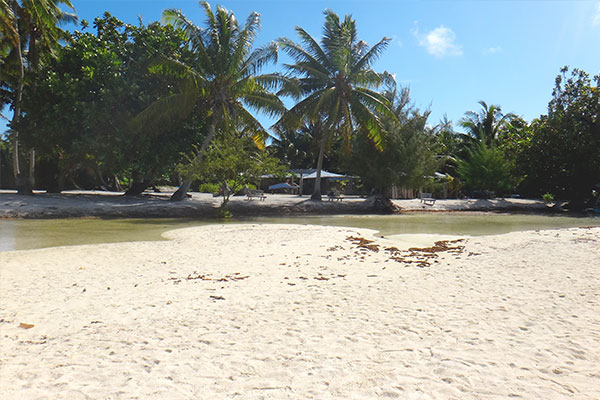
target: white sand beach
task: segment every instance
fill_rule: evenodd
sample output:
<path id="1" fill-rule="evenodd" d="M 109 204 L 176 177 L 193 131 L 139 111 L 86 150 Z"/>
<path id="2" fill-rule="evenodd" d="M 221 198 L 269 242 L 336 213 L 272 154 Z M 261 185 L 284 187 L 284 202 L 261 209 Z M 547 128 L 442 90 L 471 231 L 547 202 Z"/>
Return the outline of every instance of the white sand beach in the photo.
<path id="1" fill-rule="evenodd" d="M 408 250 L 409 243 L 375 237 L 371 231 L 348 228 L 295 225 L 213 225 L 169 232 L 170 241 L 90 245 L 0 253 L 0 399 L 359 399 L 382 398 L 415 399 L 599 399 L 600 391 L 600 227 L 514 233 L 444 242 L 429 248 Z"/>

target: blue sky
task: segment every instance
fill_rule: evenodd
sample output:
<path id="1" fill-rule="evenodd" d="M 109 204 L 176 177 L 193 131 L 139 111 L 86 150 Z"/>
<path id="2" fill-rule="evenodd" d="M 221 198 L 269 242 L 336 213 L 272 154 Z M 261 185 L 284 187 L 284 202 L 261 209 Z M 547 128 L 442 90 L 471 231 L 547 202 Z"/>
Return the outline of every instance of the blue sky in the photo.
<path id="1" fill-rule="evenodd" d="M 413 103 L 422 109 L 431 109 L 430 124 L 436 124 L 445 114 L 456 124 L 467 110 L 479 110 L 478 100 L 501 106 L 504 112 L 513 112 L 529 120 L 544 114 L 553 89 L 554 79 L 563 65 L 580 68 L 592 75 L 600 73 L 600 1 L 529 1 L 507 0 L 485 1 L 438 1 L 384 0 L 359 1 L 281 0 L 224 0 L 210 5 L 221 5 L 233 11 L 242 22 L 252 10 L 261 14 L 262 29 L 255 44 L 260 45 L 283 36 L 296 40 L 294 26 L 301 26 L 315 37 L 320 37 L 323 20 L 322 11 L 328 8 L 341 15 L 352 14 L 357 23 L 359 37 L 372 45 L 385 36 L 393 39 L 391 44 L 374 66 L 377 71 L 386 70 L 394 74 L 401 85 L 410 87 Z M 137 24 L 139 14 L 146 23 L 159 19 L 164 8 L 178 8 L 198 24 L 203 24 L 203 16 L 196 0 L 72 0 L 79 17 L 89 21 L 106 11 L 127 22 Z"/>

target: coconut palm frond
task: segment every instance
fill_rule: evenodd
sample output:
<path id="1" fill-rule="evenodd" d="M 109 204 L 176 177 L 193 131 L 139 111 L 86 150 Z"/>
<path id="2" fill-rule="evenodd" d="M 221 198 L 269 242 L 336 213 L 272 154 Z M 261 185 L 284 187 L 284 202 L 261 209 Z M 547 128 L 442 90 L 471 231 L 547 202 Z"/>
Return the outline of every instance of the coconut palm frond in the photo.
<path id="1" fill-rule="evenodd" d="M 270 91 L 272 90 L 276 90 L 283 87 L 287 78 L 279 73 L 272 73 L 270 74 L 264 74 L 256 76 L 253 78 L 256 82 L 259 85 L 265 89 Z"/>
<path id="2" fill-rule="evenodd" d="M 384 82 L 382 75 L 374 71 L 369 69 L 370 70 L 364 70 L 357 73 L 353 74 L 349 77 L 352 81 L 355 84 L 359 87 L 372 88 L 379 88 Z"/>
<path id="3" fill-rule="evenodd" d="M 324 89 L 319 91 L 315 91 L 299 102 L 293 107 L 289 111 L 297 115 L 305 118 L 310 121 L 315 122 L 320 119 L 321 115 L 320 111 L 319 106 L 323 104 L 325 100 L 328 96 L 324 93 Z M 332 93 L 335 89 L 327 89 Z"/>
<path id="4" fill-rule="evenodd" d="M 12 46 L 16 46 L 18 42 L 18 34 L 17 30 L 15 26 L 15 13 L 13 9 L 9 4 L 8 0 L 0 0 L 0 28 L 1 35 L 9 41 Z"/>
<path id="5" fill-rule="evenodd" d="M 279 46 L 298 64 L 304 65 L 315 71 L 320 71 L 325 76 L 331 76 L 332 67 L 329 60 L 325 61 L 326 62 L 321 61 L 321 57 L 327 57 L 324 53 L 316 55 L 316 57 L 308 51 L 303 48 L 299 45 L 287 39 L 283 38 L 284 39 L 278 39 Z"/>
<path id="6" fill-rule="evenodd" d="M 202 87 L 205 81 L 205 76 L 188 65 L 180 61 L 160 56 L 156 56 L 149 60 L 149 71 L 152 73 L 179 79 L 188 83 L 192 83 L 197 87 Z"/>
<path id="7" fill-rule="evenodd" d="M 260 22 L 260 14 L 256 12 L 253 12 L 247 17 L 244 28 L 244 31 L 248 32 L 247 39 L 248 44 L 249 42 L 249 49 L 251 46 L 254 41 L 257 34 L 261 27 Z"/>
<path id="8" fill-rule="evenodd" d="M 371 112 L 367 106 L 357 99 L 352 99 L 351 102 L 353 112 L 359 122 L 360 128 L 365 131 L 375 146 L 378 150 L 383 150 L 383 132 L 380 121 L 375 114 Z"/>
<path id="9" fill-rule="evenodd" d="M 159 134 L 167 130 L 175 122 L 181 121 L 190 116 L 197 102 L 197 93 L 191 91 L 173 94 L 160 99 L 154 102 L 130 121 L 128 128 L 135 132 L 142 132 L 152 134 Z"/>
<path id="10" fill-rule="evenodd" d="M 357 73 L 364 69 L 366 66 L 370 66 L 373 62 L 379 58 L 382 53 L 389 45 L 391 39 L 387 38 L 383 38 L 381 41 L 376 44 L 365 53 L 353 66 L 351 72 L 353 73 Z"/>
<path id="11" fill-rule="evenodd" d="M 304 51 L 318 64 L 329 70 L 333 68 L 331 61 L 323 49 L 314 38 L 303 29 L 297 26 L 296 31 L 298 35 L 306 46 L 307 50 L 300 48 Z"/>
<path id="12" fill-rule="evenodd" d="M 276 43 L 273 42 L 255 50 L 243 60 L 242 58 L 238 64 L 239 71 L 242 75 L 246 74 L 250 76 L 258 74 L 266 65 L 276 63 L 278 59 L 278 47 Z"/>
<path id="13" fill-rule="evenodd" d="M 238 119 L 246 131 L 250 132 L 250 136 L 255 144 L 260 150 L 264 150 L 267 139 L 271 137 L 267 130 L 254 118 L 251 113 L 244 109 L 241 109 L 238 115 Z"/>
<path id="14" fill-rule="evenodd" d="M 184 15 L 182 11 L 177 9 L 168 9 L 163 11 L 162 20 L 161 18 L 162 23 L 171 25 L 174 27 L 182 30 L 189 41 L 192 49 L 194 51 L 204 54 L 205 50 L 204 41 L 204 30 L 196 25 Z"/>
<path id="15" fill-rule="evenodd" d="M 364 88 L 358 88 L 354 93 L 354 97 L 367 107 L 378 115 L 385 116 L 395 120 L 396 114 L 393 112 L 391 103 L 385 96 L 380 93 Z"/>
<path id="16" fill-rule="evenodd" d="M 458 124 L 466 130 L 471 142 L 481 142 L 488 146 L 492 146 L 495 142 L 503 129 L 515 118 L 515 114 L 503 114 L 500 106 L 496 105 L 489 105 L 483 100 L 478 102 L 481 106 L 479 113 L 472 111 L 465 112 L 463 119 Z"/>
<path id="17" fill-rule="evenodd" d="M 328 71 L 324 71 L 324 70 L 314 63 L 310 62 L 298 62 L 294 64 L 285 64 L 286 70 L 287 68 L 289 74 L 291 74 L 302 77 L 306 80 L 317 81 L 317 80 L 323 82 L 324 84 L 328 83 L 331 79 L 331 75 Z"/>
<path id="18" fill-rule="evenodd" d="M 278 96 L 265 90 L 253 90 L 251 93 L 242 97 L 242 101 L 250 107 L 270 117 L 277 117 L 282 115 L 286 110 L 285 106 Z"/>
<path id="19" fill-rule="evenodd" d="M 297 100 L 299 100 L 302 96 L 302 92 L 299 79 L 286 76 L 282 76 L 281 84 L 281 88 L 277 93 L 277 95 L 282 96 L 289 96 Z"/>
<path id="20" fill-rule="evenodd" d="M 59 24 L 63 25 L 66 24 L 77 24 L 78 20 L 78 16 L 74 13 L 71 13 L 63 12 L 59 15 L 57 19 Z"/>

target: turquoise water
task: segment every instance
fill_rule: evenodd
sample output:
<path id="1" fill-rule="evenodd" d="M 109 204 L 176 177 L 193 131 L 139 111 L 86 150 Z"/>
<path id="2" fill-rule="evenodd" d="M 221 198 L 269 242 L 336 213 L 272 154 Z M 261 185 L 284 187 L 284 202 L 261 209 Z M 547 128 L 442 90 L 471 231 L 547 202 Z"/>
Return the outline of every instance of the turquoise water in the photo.
<path id="1" fill-rule="evenodd" d="M 492 235 L 524 230 L 549 229 L 588 226 L 600 226 L 600 217 L 572 217 L 524 214 L 460 213 L 416 213 L 414 214 L 353 216 L 331 216 L 269 217 L 235 219 L 225 223 L 263 223 L 304 224 L 346 226 L 377 230 L 384 236 L 399 234 L 422 233 L 454 235 Z M 224 222 L 180 219 L 80 219 L 32 220 L 13 219 L 15 220 L 0 220 L 0 251 L 20 250 L 70 245 L 134 241 L 161 240 L 161 234 L 169 230 Z"/>

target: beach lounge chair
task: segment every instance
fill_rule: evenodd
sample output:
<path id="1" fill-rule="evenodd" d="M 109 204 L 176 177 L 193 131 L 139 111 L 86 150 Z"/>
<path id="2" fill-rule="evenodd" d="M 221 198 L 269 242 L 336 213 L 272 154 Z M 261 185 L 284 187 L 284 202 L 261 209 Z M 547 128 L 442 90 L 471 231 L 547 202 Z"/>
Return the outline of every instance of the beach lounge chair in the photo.
<path id="1" fill-rule="evenodd" d="M 331 191 L 327 194 L 328 197 L 328 201 L 341 201 L 343 200 L 343 196 L 335 193 L 336 192 Z"/>
<path id="2" fill-rule="evenodd" d="M 436 199 L 432 197 L 432 193 L 427 193 L 421 192 L 420 201 L 420 202 L 426 204 L 424 205 L 432 206 L 435 204 L 436 200 Z"/>
<path id="3" fill-rule="evenodd" d="M 266 195 L 265 195 L 263 190 L 253 190 L 251 189 L 247 191 L 247 200 L 252 200 L 253 198 L 257 198 L 262 201 L 263 201 L 266 199 Z"/>

